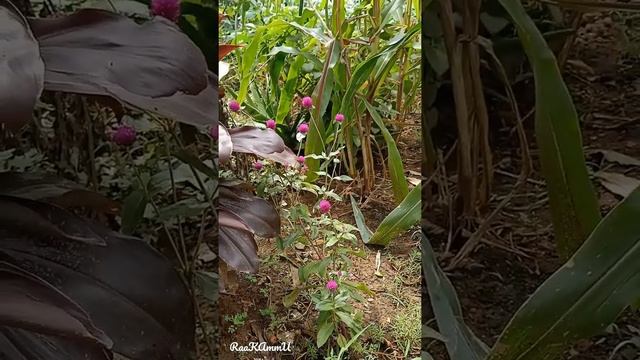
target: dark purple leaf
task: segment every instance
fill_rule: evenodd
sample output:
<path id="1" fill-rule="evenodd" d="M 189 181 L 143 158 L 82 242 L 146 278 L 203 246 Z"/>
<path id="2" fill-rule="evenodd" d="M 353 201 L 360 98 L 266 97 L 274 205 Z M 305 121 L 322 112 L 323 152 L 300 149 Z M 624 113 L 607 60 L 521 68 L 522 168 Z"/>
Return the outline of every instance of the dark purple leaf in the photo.
<path id="1" fill-rule="evenodd" d="M 293 166 L 297 165 L 296 156 L 284 143 L 284 142 L 276 132 L 271 130 L 264 130 L 250 126 L 245 126 L 237 128 L 229 129 L 228 131 L 231 137 L 234 152 L 249 153 L 287 165 Z"/>
<path id="2" fill-rule="evenodd" d="M 5 124 L 11 128 L 15 128 L 31 120 L 35 104 L 43 89 L 44 65 L 40 57 L 38 44 L 30 30 L 26 21 L 10 1 L 0 0 L 0 73 L 2 78 L 0 82 L 0 124 Z"/>
<path id="3" fill-rule="evenodd" d="M 81 307 L 55 288 L 43 280 L 10 264 L 0 261 L 0 325 L 12 327 L 44 334 L 68 338 L 80 342 L 85 342 L 95 345 L 100 345 L 107 349 L 112 348 L 113 342 L 104 333 L 93 324 L 88 315 Z"/>
<path id="4" fill-rule="evenodd" d="M 222 210 L 218 210 L 219 228 L 219 255 L 226 264 L 238 271 L 243 272 L 254 272 L 258 270 L 259 260 L 257 252 L 257 246 L 253 234 L 249 228 L 239 217 L 232 213 Z"/>
<path id="5" fill-rule="evenodd" d="M 229 160 L 233 150 L 233 145 L 228 130 L 223 126 L 219 124 L 218 141 L 218 155 L 220 163 L 224 163 Z"/>
<path id="6" fill-rule="evenodd" d="M 95 224 L 93 229 L 106 240 L 107 246 L 93 246 L 89 244 L 23 234 L 4 228 L 0 228 L 0 258 L 36 275 L 54 286 L 84 309 L 91 317 L 94 324 L 105 332 L 114 342 L 113 351 L 134 360 L 180 360 L 189 358 L 194 344 L 194 315 L 190 293 L 171 263 L 145 243 L 136 238 L 122 236 Z"/>
<path id="7" fill-rule="evenodd" d="M 57 360 L 109 360 L 113 359 L 111 352 L 104 349 L 103 347 L 91 344 L 77 342 L 67 339 L 39 334 L 19 329 L 4 327 L 0 327 L 0 359 L 5 360 L 32 360 L 36 359 Z"/>
<path id="8" fill-rule="evenodd" d="M 12 229 L 13 231 L 40 236 L 46 238 L 51 237 L 55 238 L 87 243 L 95 245 L 106 245 L 102 236 L 95 232 L 94 227 L 81 218 L 66 210 L 54 205 L 22 198 L 18 198 L 12 196 L 0 195 L 0 226 L 5 229 Z"/>
<path id="9" fill-rule="evenodd" d="M 219 204 L 220 208 L 231 213 L 236 216 L 256 234 L 262 237 L 274 237 L 278 235 L 280 230 L 280 218 L 275 208 L 268 202 L 251 194 L 243 192 L 236 188 L 221 186 L 219 188 Z"/>
<path id="10" fill-rule="evenodd" d="M 86 9 L 69 16 L 55 19 L 28 19 L 40 43 L 42 56 L 46 65 L 45 90 L 114 97 L 127 107 L 156 113 L 164 117 L 196 126 L 212 126 L 216 124 L 218 115 L 217 75 L 207 71 L 205 59 L 200 50 L 175 25 L 160 17 L 140 25 L 126 17 L 103 10 Z"/>
<path id="11" fill-rule="evenodd" d="M 107 11 L 96 9 L 83 9 L 73 14 L 56 18 L 30 18 L 29 22 L 33 32 L 40 44 L 40 51 L 46 67 L 45 82 L 47 90 L 99 95 L 119 93 L 125 96 L 129 94 L 147 97 L 166 97 L 182 91 L 187 94 L 198 94 L 207 87 L 206 71 L 207 67 L 203 54 L 176 25 L 160 16 L 140 25 L 128 17 Z"/>
<path id="12" fill-rule="evenodd" d="M 35 200 L 46 200 L 66 208 L 71 207 L 87 207 L 105 213 L 117 213 L 119 209 L 118 203 L 96 192 L 88 190 L 72 182 L 46 174 L 30 173 L 4 172 L 6 173 L 0 173 L 0 194 Z"/>

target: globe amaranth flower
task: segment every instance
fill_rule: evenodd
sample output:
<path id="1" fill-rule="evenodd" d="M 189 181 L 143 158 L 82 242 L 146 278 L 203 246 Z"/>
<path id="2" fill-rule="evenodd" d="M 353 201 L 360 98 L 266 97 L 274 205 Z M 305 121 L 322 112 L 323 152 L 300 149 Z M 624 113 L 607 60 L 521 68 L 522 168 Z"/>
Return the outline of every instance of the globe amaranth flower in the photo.
<path id="1" fill-rule="evenodd" d="M 259 171 L 260 170 L 263 168 L 263 163 L 259 161 L 256 161 L 254 164 L 254 169 Z"/>
<path id="2" fill-rule="evenodd" d="M 235 100 L 230 100 L 228 104 L 229 108 L 232 112 L 236 112 L 240 111 L 240 104 Z"/>
<path id="3" fill-rule="evenodd" d="M 276 124 L 275 120 L 271 119 L 268 119 L 266 122 L 266 127 L 269 129 L 274 129 L 276 128 Z"/>
<path id="4" fill-rule="evenodd" d="M 341 113 L 337 113 L 335 117 L 335 121 L 339 123 L 343 122 L 345 120 L 345 116 Z"/>
<path id="5" fill-rule="evenodd" d="M 328 213 L 331 209 L 332 205 L 331 204 L 328 200 L 324 199 L 320 201 L 318 206 L 321 213 L 324 214 Z"/>
<path id="6" fill-rule="evenodd" d="M 304 164 L 305 162 L 305 157 L 301 155 L 297 157 L 297 162 L 301 164 Z"/>
<path id="7" fill-rule="evenodd" d="M 214 139 L 215 140 L 217 140 L 219 136 L 219 128 L 218 126 L 214 126 L 210 128 L 209 133 L 210 137 Z"/>
<path id="8" fill-rule="evenodd" d="M 134 128 L 130 126 L 126 125 L 122 125 L 115 129 L 111 136 L 112 141 L 118 145 L 124 146 L 128 146 L 134 143 L 136 139 L 136 132 Z"/>
<path id="9" fill-rule="evenodd" d="M 151 5 L 151 14 L 155 16 L 161 16 L 173 22 L 177 22 L 180 16 L 180 0 L 152 0 Z"/>
<path id="10" fill-rule="evenodd" d="M 334 280 L 329 280 L 326 285 L 326 287 L 329 291 L 333 292 L 336 291 L 338 287 L 338 283 Z"/>
<path id="11" fill-rule="evenodd" d="M 309 109 L 313 107 L 313 101 L 311 97 L 307 96 L 302 99 L 301 103 L 304 108 Z"/>
<path id="12" fill-rule="evenodd" d="M 301 123 L 300 125 L 299 123 L 298 129 L 297 127 L 298 132 L 304 134 L 308 133 L 309 129 L 309 127 L 307 123 Z"/>

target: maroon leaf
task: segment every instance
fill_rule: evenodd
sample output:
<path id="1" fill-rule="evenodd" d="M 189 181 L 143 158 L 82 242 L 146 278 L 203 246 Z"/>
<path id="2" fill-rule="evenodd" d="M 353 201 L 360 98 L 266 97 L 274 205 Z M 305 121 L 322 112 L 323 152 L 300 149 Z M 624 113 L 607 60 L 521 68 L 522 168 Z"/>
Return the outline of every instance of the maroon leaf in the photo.
<path id="1" fill-rule="evenodd" d="M 50 237 L 78 242 L 82 242 L 102 246 L 106 244 L 104 238 L 99 234 L 81 218 L 68 211 L 54 205 L 22 198 L 4 195 L 0 195 L 0 227 L 23 233 L 35 235 L 42 237 Z"/>
<path id="2" fill-rule="evenodd" d="M 244 127 L 234 128 L 228 130 L 231 137 L 231 141 L 233 145 L 233 151 L 237 152 L 254 154 L 258 156 L 281 163 L 285 165 L 293 166 L 297 165 L 296 156 L 284 143 L 284 142 L 276 132 L 271 130 L 264 130 L 250 126 L 242 126 Z"/>
<path id="3" fill-rule="evenodd" d="M 0 124 L 5 124 L 11 128 L 15 128 L 31 120 L 35 104 L 43 89 L 44 65 L 40 57 L 38 44 L 30 30 L 26 21 L 10 1 L 0 0 L 0 73 L 2 77 L 0 81 Z"/>
<path id="4" fill-rule="evenodd" d="M 219 130 L 218 133 L 218 155 L 220 163 L 224 163 L 229 160 L 233 150 L 233 145 L 228 131 L 223 125 L 218 125 Z"/>
<path id="5" fill-rule="evenodd" d="M 244 192 L 236 188 L 228 187 L 221 185 L 219 188 L 219 205 L 221 209 L 231 213 L 240 219 L 243 223 L 247 225 L 252 232 L 262 237 L 274 237 L 278 235 L 280 230 L 280 218 L 275 208 L 268 202 L 260 198 Z"/>
<path id="6" fill-rule="evenodd" d="M 44 237 L 0 227 L 0 258 L 36 275 L 54 286 L 89 313 L 94 324 L 105 332 L 114 342 L 113 351 L 134 360 L 180 360 L 189 358 L 194 344 L 194 315 L 190 293 L 171 263 L 145 243 L 136 238 L 122 236 L 96 224 L 91 224 L 94 231 L 106 241 L 107 246 L 95 246 L 86 243 Z"/>
<path id="7" fill-rule="evenodd" d="M 59 337 L 48 336 L 19 329 L 6 327 L 0 327 L 0 359 L 7 360 L 43 359 L 50 360 L 109 360 L 113 359 L 112 353 L 106 350 L 101 346 L 79 342 Z"/>
<path id="8" fill-rule="evenodd" d="M 148 97 L 166 97 L 182 91 L 187 94 L 198 94 L 207 87 L 206 71 L 207 67 L 203 54 L 177 26 L 164 18 L 158 17 L 140 25 L 128 17 L 107 11 L 95 9 L 84 9 L 68 16 L 44 19 L 34 18 L 29 19 L 33 32 L 40 44 L 40 51 L 46 67 L 45 85 L 48 90 L 97 95 L 119 93 L 123 95 L 130 94 Z"/>
<path id="9" fill-rule="evenodd" d="M 208 71 L 204 57 L 199 49 L 175 25 L 160 17 L 140 25 L 127 17 L 101 10 L 86 9 L 69 16 L 53 19 L 30 19 L 30 23 L 40 43 L 42 56 L 46 65 L 45 90 L 113 97 L 127 107 L 156 113 L 164 117 L 196 126 L 213 126 L 218 120 L 218 102 L 217 77 Z"/>
<path id="10" fill-rule="evenodd" d="M 258 270 L 259 260 L 257 252 L 257 245 L 255 241 L 254 236 L 247 225 L 237 215 L 221 209 L 218 211 L 219 227 L 219 254 L 222 260 L 231 267 L 241 272 L 254 272 Z"/>
<path id="11" fill-rule="evenodd" d="M 65 208 L 70 207 L 87 207 L 105 213 L 117 213 L 119 209 L 118 203 L 96 192 L 88 190 L 72 182 L 45 174 L 31 173 L 6 172 L 0 174 L 0 194 L 24 198 L 34 200 L 47 200 Z"/>
<path id="12" fill-rule="evenodd" d="M 0 261 L 0 325 L 7 326 L 62 337 L 70 338 L 76 341 L 89 343 L 109 349 L 113 346 L 113 341 L 94 325 L 89 316 L 81 307 L 51 285 L 36 276 L 5 262 Z"/>

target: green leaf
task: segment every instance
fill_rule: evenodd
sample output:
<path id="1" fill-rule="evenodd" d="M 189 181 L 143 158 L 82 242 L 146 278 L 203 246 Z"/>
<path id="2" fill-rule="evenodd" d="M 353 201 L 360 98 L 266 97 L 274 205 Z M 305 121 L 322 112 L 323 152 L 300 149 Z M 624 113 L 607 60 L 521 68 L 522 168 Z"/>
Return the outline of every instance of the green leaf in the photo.
<path id="1" fill-rule="evenodd" d="M 289 113 L 296 90 L 300 70 L 305 60 L 303 55 L 297 55 L 294 61 L 289 68 L 287 79 L 283 88 L 280 96 L 276 118 L 277 124 L 282 124 Z"/>
<path id="2" fill-rule="evenodd" d="M 219 279 L 218 274 L 211 272 L 201 271 L 197 271 L 195 275 L 196 283 L 202 294 L 205 298 L 213 303 L 217 301 L 219 293 Z"/>
<path id="3" fill-rule="evenodd" d="M 294 289 L 291 293 L 287 294 L 283 299 L 283 304 L 285 307 L 289 307 L 293 305 L 300 294 L 300 289 Z"/>
<path id="4" fill-rule="evenodd" d="M 484 360 L 488 350 L 484 344 L 473 334 L 463 321 L 462 310 L 455 289 L 438 265 L 434 252 L 429 241 L 423 232 L 421 241 L 422 255 L 422 264 L 424 276 L 427 286 L 431 306 L 435 315 L 440 333 L 447 339 L 445 343 L 450 359 L 461 360 Z"/>
<path id="5" fill-rule="evenodd" d="M 257 60 L 259 47 L 265 27 L 259 27 L 255 33 L 252 41 L 243 53 L 240 68 L 240 86 L 237 98 L 238 103 L 242 103 L 246 97 L 250 81 L 253 77 L 253 69 Z"/>
<path id="6" fill-rule="evenodd" d="M 144 192 L 140 190 L 135 190 L 127 196 L 123 202 L 122 219 L 121 231 L 125 234 L 131 235 L 142 220 L 148 201 Z"/>
<path id="7" fill-rule="evenodd" d="M 310 130 L 307 136 L 305 147 L 305 155 L 318 154 L 325 152 L 325 144 L 324 139 L 325 131 L 323 121 L 323 116 L 326 110 L 330 100 L 334 82 L 332 68 L 336 63 L 341 51 L 340 43 L 334 40 L 330 42 L 322 73 L 314 92 L 314 101 L 316 105 L 313 110 L 310 125 L 309 123 Z M 310 159 L 305 163 L 308 167 L 308 173 L 306 181 L 314 181 L 317 177 L 316 172 L 320 166 L 320 162 L 315 159 Z"/>
<path id="8" fill-rule="evenodd" d="M 526 53 L 533 68 L 536 96 L 535 112 L 536 116 L 535 128 L 537 142 L 540 149 L 540 159 L 548 190 L 554 229 L 558 249 L 561 255 L 568 258 L 584 241 L 601 219 L 597 197 L 590 181 L 584 157 L 578 117 L 570 94 L 563 80 L 555 58 L 541 33 L 527 13 L 519 0 L 499 0 L 514 22 Z"/>
<path id="9" fill-rule="evenodd" d="M 354 198 L 350 195 L 353 212 L 356 224 L 360 233 L 362 239 L 364 243 L 368 243 L 372 235 L 371 230 L 367 227 L 365 219 Z"/>
<path id="10" fill-rule="evenodd" d="M 391 240 L 402 231 L 406 231 L 412 226 L 418 223 L 421 218 L 421 186 L 419 185 L 410 191 L 406 198 L 386 217 L 378 227 L 373 235 L 367 244 L 380 245 L 388 245 Z"/>
<path id="11" fill-rule="evenodd" d="M 332 321 L 328 320 L 320 325 L 317 336 L 317 347 L 319 348 L 323 346 L 327 341 L 333 332 L 334 330 L 334 325 Z"/>
<path id="12" fill-rule="evenodd" d="M 409 192 L 408 183 L 404 173 L 402 158 L 393 137 L 386 127 L 378 112 L 368 101 L 364 100 L 365 105 L 377 125 L 380 129 L 382 133 L 386 143 L 388 151 L 388 167 L 395 199 L 398 204 L 400 202 L 405 198 Z"/>
<path id="13" fill-rule="evenodd" d="M 331 258 L 326 258 L 316 261 L 310 262 L 299 268 L 298 273 L 300 282 L 306 282 L 311 275 L 315 273 L 315 274 L 324 275 L 328 266 L 331 262 Z"/>
<path id="14" fill-rule="evenodd" d="M 628 307 L 640 298 L 640 224 L 640 188 L 638 188 L 612 210 L 597 227 L 575 254 L 555 273 L 540 286 L 518 311 L 500 337 L 488 359 L 493 360 L 545 360 L 558 359 L 576 340 L 593 336 L 602 332 Z"/>

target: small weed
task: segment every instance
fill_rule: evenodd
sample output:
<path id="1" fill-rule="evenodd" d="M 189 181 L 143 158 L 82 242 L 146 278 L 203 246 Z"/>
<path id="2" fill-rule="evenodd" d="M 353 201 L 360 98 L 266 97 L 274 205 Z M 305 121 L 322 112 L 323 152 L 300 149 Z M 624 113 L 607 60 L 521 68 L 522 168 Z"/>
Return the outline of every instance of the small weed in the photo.
<path id="1" fill-rule="evenodd" d="M 232 316 L 226 315 L 225 314 L 224 320 L 230 323 L 231 323 L 227 331 L 231 334 L 236 333 L 237 329 L 245 325 L 246 320 L 248 316 L 247 316 L 246 312 L 242 312 L 244 313 L 238 313 Z"/>
<path id="2" fill-rule="evenodd" d="M 391 331 L 397 344 L 403 352 L 408 353 L 412 348 L 416 348 L 420 345 L 421 337 L 421 329 L 420 327 L 421 311 L 419 302 L 411 302 L 407 308 L 398 310 L 401 311 L 397 314 L 391 326 Z"/>

